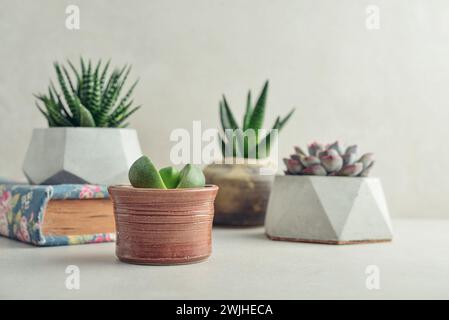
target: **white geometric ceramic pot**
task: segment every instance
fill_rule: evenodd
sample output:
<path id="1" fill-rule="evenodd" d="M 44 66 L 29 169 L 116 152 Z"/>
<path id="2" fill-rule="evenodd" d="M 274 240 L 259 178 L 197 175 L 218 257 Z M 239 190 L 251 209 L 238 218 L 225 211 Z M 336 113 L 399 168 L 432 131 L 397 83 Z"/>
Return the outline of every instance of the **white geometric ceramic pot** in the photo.
<path id="1" fill-rule="evenodd" d="M 267 236 L 273 240 L 280 240 L 304 242 L 312 242 L 332 244 L 345 244 L 369 242 L 379 242 L 392 240 L 392 227 L 386 202 L 379 178 L 302 176 L 285 175 L 287 176 L 276 176 L 274 182 L 268 206 L 265 224 Z"/>
<path id="2" fill-rule="evenodd" d="M 108 185 L 115 184 L 128 184 L 128 171 L 133 162 L 142 155 L 137 133 L 134 129 L 110 128 L 59 127 L 57 128 L 50 128 L 34 129 L 32 137 L 23 166 L 24 173 L 31 184 L 43 184 L 84 183 Z"/>

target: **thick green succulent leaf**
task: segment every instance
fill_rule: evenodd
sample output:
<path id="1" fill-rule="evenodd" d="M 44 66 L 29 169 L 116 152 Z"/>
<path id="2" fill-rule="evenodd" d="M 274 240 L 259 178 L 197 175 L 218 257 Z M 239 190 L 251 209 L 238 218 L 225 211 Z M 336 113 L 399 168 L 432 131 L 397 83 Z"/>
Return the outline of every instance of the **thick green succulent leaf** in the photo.
<path id="1" fill-rule="evenodd" d="M 173 189 L 177 187 L 180 181 L 180 173 L 176 168 L 172 167 L 166 167 L 159 170 L 159 173 L 165 185 L 168 189 Z"/>
<path id="2" fill-rule="evenodd" d="M 256 130 L 262 129 L 264 120 L 265 112 L 265 108 L 268 90 L 269 84 L 269 83 L 268 79 L 265 83 L 261 93 L 257 101 L 248 124 L 248 128 Z"/>
<path id="3" fill-rule="evenodd" d="M 178 185 L 177 184 L 177 188 L 195 188 L 204 187 L 205 185 L 205 177 L 201 169 L 197 166 L 190 164 L 188 164 L 181 170 L 180 175 L 180 181 Z"/>
<path id="4" fill-rule="evenodd" d="M 150 159 L 146 156 L 142 156 L 134 162 L 129 170 L 128 176 L 130 181 L 131 185 L 136 188 L 146 188 L 167 189 L 158 171 Z"/>
<path id="5" fill-rule="evenodd" d="M 96 127 L 95 122 L 90 111 L 85 107 L 81 104 L 78 105 L 80 105 L 79 110 L 80 108 L 80 119 L 79 126 L 82 127 Z"/>

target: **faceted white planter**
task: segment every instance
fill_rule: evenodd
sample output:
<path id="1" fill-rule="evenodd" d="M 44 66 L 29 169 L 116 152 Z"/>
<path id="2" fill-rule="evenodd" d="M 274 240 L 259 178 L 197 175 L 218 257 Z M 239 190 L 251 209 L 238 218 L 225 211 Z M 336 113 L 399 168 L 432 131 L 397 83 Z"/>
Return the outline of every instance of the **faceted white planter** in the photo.
<path id="1" fill-rule="evenodd" d="M 280 240 L 304 242 L 312 242 L 334 244 L 342 244 L 389 241 L 392 239 L 392 228 L 386 202 L 380 180 L 376 178 L 344 177 L 298 176 L 290 176 L 276 176 L 270 197 L 265 224 L 267 236 L 273 240 Z"/>
<path id="2" fill-rule="evenodd" d="M 128 169 L 136 159 L 142 155 L 136 131 L 132 129 L 106 128 L 61 128 L 34 129 L 23 167 L 23 171 L 30 183 L 35 184 L 87 183 L 108 185 L 113 184 L 128 184 Z"/>

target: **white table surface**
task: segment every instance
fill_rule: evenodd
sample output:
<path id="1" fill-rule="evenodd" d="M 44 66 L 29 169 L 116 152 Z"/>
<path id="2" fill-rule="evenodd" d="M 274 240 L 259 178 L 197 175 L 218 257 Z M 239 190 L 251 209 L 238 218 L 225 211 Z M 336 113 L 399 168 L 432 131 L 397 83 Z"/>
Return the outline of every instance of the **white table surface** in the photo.
<path id="1" fill-rule="evenodd" d="M 239 229 L 213 228 L 213 254 L 208 261 L 192 265 L 172 266 L 140 266 L 120 263 L 114 255 L 114 243 L 44 248 L 38 248 L 0 237 L 0 299 L 20 298 L 73 299 L 233 299 L 341 299 L 441 298 L 449 299 L 449 220 L 395 220 L 394 224 L 395 240 L 390 243 L 338 246 L 270 241 L 264 235 L 263 228 Z M 77 265 L 80 270 L 80 290 L 68 290 L 65 286 L 66 275 L 65 270 L 68 265 Z M 380 290 L 367 290 L 365 269 L 370 265 L 378 266 L 380 273 Z"/>

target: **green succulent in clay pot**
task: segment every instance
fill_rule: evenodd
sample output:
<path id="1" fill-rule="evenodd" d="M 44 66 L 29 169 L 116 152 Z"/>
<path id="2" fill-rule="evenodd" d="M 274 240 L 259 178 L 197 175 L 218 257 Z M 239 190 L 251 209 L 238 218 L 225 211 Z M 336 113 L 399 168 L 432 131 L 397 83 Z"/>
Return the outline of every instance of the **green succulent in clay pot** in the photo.
<path id="1" fill-rule="evenodd" d="M 146 156 L 142 156 L 133 163 L 129 170 L 128 174 L 131 185 L 136 188 L 170 189 L 193 188 L 200 188 L 205 186 L 205 177 L 201 169 L 197 166 L 189 164 L 185 165 L 180 172 L 175 167 L 166 167 L 158 170 L 150 159 Z"/>
<path id="2" fill-rule="evenodd" d="M 367 177 L 374 164 L 373 153 L 367 153 L 358 158 L 357 153 L 357 145 L 348 146 L 344 151 L 338 142 L 326 145 L 315 142 L 308 145 L 308 154 L 299 147 L 295 147 L 295 153 L 290 156 L 290 158 L 285 158 L 284 162 L 287 168 L 284 173 L 287 175 L 305 175 L 328 176 L 340 176 L 363 177 Z"/>

